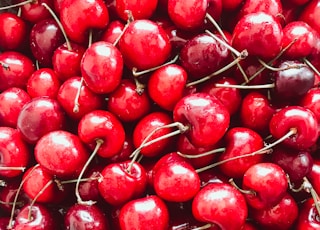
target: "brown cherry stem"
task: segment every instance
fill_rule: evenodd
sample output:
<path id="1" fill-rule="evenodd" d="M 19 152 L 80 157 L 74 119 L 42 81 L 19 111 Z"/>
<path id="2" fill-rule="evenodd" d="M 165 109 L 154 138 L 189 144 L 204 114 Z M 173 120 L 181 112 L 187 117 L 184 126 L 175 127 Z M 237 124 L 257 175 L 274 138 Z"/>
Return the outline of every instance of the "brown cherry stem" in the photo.
<path id="1" fill-rule="evenodd" d="M 10 70 L 10 69 L 9 65 L 1 61 L 0 60 L 0 65 L 6 70 Z"/>
<path id="2" fill-rule="evenodd" d="M 259 63 L 267 69 L 275 72 L 279 71 L 283 71 L 291 69 L 299 69 L 307 66 L 305 65 L 307 64 L 300 64 L 288 65 L 284 67 L 281 68 L 273 67 L 267 64 L 267 63 L 260 59 L 258 59 Z"/>
<path id="3" fill-rule="evenodd" d="M 203 157 L 217 153 L 225 152 L 226 148 L 217 148 L 219 149 L 214 149 L 200 154 L 192 155 L 188 154 L 184 154 L 178 151 L 177 154 L 185 158 L 190 159 L 200 158 Z"/>
<path id="4" fill-rule="evenodd" d="M 254 195 L 255 197 L 256 193 L 256 192 L 252 190 L 246 190 L 242 189 L 235 183 L 233 178 L 230 178 L 229 181 L 230 184 L 242 193 L 245 194 L 250 195 Z"/>
<path id="5" fill-rule="evenodd" d="M 138 80 L 138 79 L 134 77 L 134 79 L 133 77 L 136 87 L 135 91 L 140 95 L 142 95 L 144 91 L 145 87 L 145 85 Z"/>
<path id="6" fill-rule="evenodd" d="M 4 166 L 0 166 L 0 170 L 7 170 L 20 171 L 24 172 L 26 168 L 27 167 L 16 167 Z"/>
<path id="7" fill-rule="evenodd" d="M 92 44 L 93 42 L 93 30 L 91 29 L 89 30 L 88 41 L 88 46 L 89 48 Z"/>
<path id="8" fill-rule="evenodd" d="M 215 163 L 196 170 L 198 173 L 205 171 L 218 166 L 225 163 L 235 160 L 240 159 L 246 157 L 250 157 L 254 156 L 258 154 L 269 154 L 273 151 L 272 150 L 271 148 L 277 145 L 285 140 L 285 139 L 290 137 L 291 136 L 296 134 L 297 133 L 297 129 L 295 128 L 291 128 L 288 133 L 287 133 L 279 139 L 276 141 L 268 145 L 267 145 L 261 149 L 251 153 L 229 158 L 226 159 Z"/>
<path id="9" fill-rule="evenodd" d="M 61 23 L 59 19 L 55 13 L 46 3 L 42 3 L 41 5 L 46 8 L 51 15 L 54 19 L 58 25 L 65 39 L 68 50 L 71 51 L 72 49 L 71 43 L 70 42 L 64 29 L 62 24 Z"/>
<path id="10" fill-rule="evenodd" d="M 79 190 L 80 181 L 85 171 L 91 162 L 93 160 L 99 149 L 104 142 L 102 139 L 97 139 L 96 141 L 96 145 L 94 150 L 89 158 L 83 167 L 78 177 L 75 188 L 75 196 L 76 194 L 78 204 L 91 205 L 95 204 L 97 202 L 95 201 L 90 201 L 92 200 L 87 201 L 83 201 L 80 195 Z"/>
<path id="11" fill-rule="evenodd" d="M 80 105 L 79 100 L 81 92 L 82 87 L 83 85 L 84 79 L 85 78 L 81 77 L 80 82 L 80 84 L 77 90 L 77 92 L 74 100 L 74 104 L 73 111 L 74 113 L 78 113 L 79 111 Z"/>
<path id="12" fill-rule="evenodd" d="M 212 224 L 208 223 L 209 224 L 206 224 L 202 226 L 191 229 L 193 230 L 203 230 L 208 229 L 212 227 Z"/>
<path id="13" fill-rule="evenodd" d="M 273 83 L 261 85 L 240 85 L 224 84 L 217 84 L 219 83 L 215 84 L 215 87 L 220 88 L 228 88 L 245 89 L 270 89 L 275 87 L 275 84 Z"/>
<path id="14" fill-rule="evenodd" d="M 27 4 L 36 2 L 36 0 L 25 0 L 27 1 L 19 2 L 19 3 L 6 6 L 0 7 L 0 10 L 5 10 L 14 8 L 22 6 Z"/>
<path id="15" fill-rule="evenodd" d="M 318 69 L 317 71 L 317 69 L 308 59 L 304 58 L 303 59 L 304 63 L 306 63 L 306 65 L 310 68 L 319 76 L 320 76 L 320 73 Z"/>
<path id="16" fill-rule="evenodd" d="M 304 186 L 304 190 L 309 193 L 310 193 L 314 201 L 314 204 L 318 213 L 319 216 L 320 214 L 320 203 L 319 205 L 320 199 L 317 193 L 314 189 L 312 185 L 309 180 L 305 177 L 302 179 L 304 180 L 303 184 Z"/>
<path id="17" fill-rule="evenodd" d="M 127 23 L 126 24 L 120 34 L 115 41 L 114 40 L 113 46 L 116 46 L 120 40 L 124 33 L 132 22 L 134 21 L 134 19 L 131 11 L 127 10 L 125 12 L 127 13 L 128 17 Z"/>
<path id="18" fill-rule="evenodd" d="M 180 55 L 176 55 L 173 59 L 163 64 L 146 70 L 140 71 L 138 71 L 136 67 L 133 67 L 132 69 L 132 73 L 134 77 L 138 77 L 142 75 L 146 74 L 150 72 L 152 72 L 158 69 L 167 65 L 175 63 L 178 60 L 179 56 Z"/>

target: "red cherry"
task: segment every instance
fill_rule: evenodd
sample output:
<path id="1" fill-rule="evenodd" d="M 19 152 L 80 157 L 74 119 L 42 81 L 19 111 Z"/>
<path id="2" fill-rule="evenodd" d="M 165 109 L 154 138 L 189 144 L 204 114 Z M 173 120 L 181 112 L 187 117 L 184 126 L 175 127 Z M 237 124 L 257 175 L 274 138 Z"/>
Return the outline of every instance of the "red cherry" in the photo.
<path id="1" fill-rule="evenodd" d="M 312 88 L 314 89 L 310 89 L 301 99 L 299 103 L 299 105 L 312 111 L 317 118 L 318 124 L 320 124 L 320 88 Z"/>
<path id="2" fill-rule="evenodd" d="M 81 72 L 85 82 L 90 89 L 94 92 L 100 94 L 104 94 L 112 92 L 120 83 L 122 77 L 123 67 L 123 62 L 122 55 L 117 48 L 110 43 L 102 41 L 98 41 L 91 45 L 85 52 L 82 58 L 81 63 Z"/>
<path id="3" fill-rule="evenodd" d="M 53 131 L 46 134 L 36 143 L 34 151 L 35 157 L 37 162 L 51 174 L 63 178 L 73 178 L 78 175 L 87 161 L 89 155 L 86 148 L 84 146 L 79 137 L 69 132 L 61 130 L 56 130 L 58 131 Z"/>
<path id="4" fill-rule="evenodd" d="M 274 16 L 275 17 L 280 17 L 280 16 L 282 13 L 282 2 L 279 0 L 255 1 L 257 0 L 245 0 L 241 8 L 239 15 L 239 17 L 252 13 L 263 12 Z"/>
<path id="5" fill-rule="evenodd" d="M 245 223 L 248 213 L 246 202 L 244 196 L 236 189 L 230 185 L 225 183 L 210 183 L 201 189 L 195 197 L 192 202 L 192 212 L 194 217 L 199 221 L 212 223 L 220 227 L 221 229 L 236 230 L 242 229 Z M 237 212 L 237 215 L 233 214 Z"/>
<path id="6" fill-rule="evenodd" d="M 121 122 L 111 113 L 107 111 L 101 110 L 95 110 L 90 112 L 83 116 L 79 122 L 78 127 L 78 134 L 80 139 L 85 143 L 93 150 L 95 147 L 98 139 L 103 141 L 97 152 L 98 155 L 102 157 L 111 157 L 119 153 L 122 149 L 124 144 L 125 138 L 125 131 Z"/>
<path id="7" fill-rule="evenodd" d="M 43 135 L 51 131 L 62 129 L 66 126 L 65 120 L 66 120 L 64 111 L 60 105 L 57 100 L 46 97 L 36 97 L 24 105 L 19 114 L 17 122 L 17 128 L 21 133 L 24 139 L 29 143 L 35 144 Z"/>
<path id="8" fill-rule="evenodd" d="M 303 8 L 303 9 L 298 19 L 299 21 L 303 21 L 305 22 L 319 33 L 320 33 L 320 24 L 317 18 L 319 18 L 320 13 L 320 9 L 319 7 L 320 1 L 318 0 L 310 0 Z"/>
<path id="9" fill-rule="evenodd" d="M 269 129 L 272 136 L 278 139 L 285 135 L 290 129 L 296 131 L 296 134 L 292 135 L 284 140 L 283 143 L 288 146 L 297 149 L 307 149 L 314 145 L 318 138 L 318 124 L 317 119 L 313 113 L 309 110 L 303 107 L 297 106 L 289 106 L 281 109 L 273 115 L 269 125 Z"/>
<path id="10" fill-rule="evenodd" d="M 28 93 L 22 89 L 16 87 L 12 87 L 5 90 L 1 93 L 0 94 L 0 122 L 1 126 L 6 126 L 15 128 L 17 126 L 17 122 L 19 114 L 24 105 L 30 101 L 31 99 Z"/>
<path id="11" fill-rule="evenodd" d="M 84 0 L 66 0 L 61 2 L 60 7 L 60 19 L 63 26 L 69 38 L 73 41 L 81 44 L 87 41 L 88 36 L 87 36 L 89 29 L 104 29 L 109 22 L 109 15 L 107 6 L 103 0 L 96 0 L 92 1 Z"/>
<path id="12" fill-rule="evenodd" d="M 142 19 L 147 19 L 151 17 L 153 15 L 155 11 L 157 6 L 158 0 L 133 0 L 135 1 L 129 0 L 115 0 L 115 7 L 117 14 L 120 18 L 124 20 L 128 20 L 128 12 L 129 10 L 132 15 L 132 16 L 135 20 Z"/>
<path id="13" fill-rule="evenodd" d="M 139 19 L 141 20 L 136 20 L 129 24 L 128 28 L 125 31 L 120 39 L 119 44 L 119 48 L 123 56 L 125 65 L 130 69 L 135 68 L 139 70 L 144 70 L 152 68 L 160 65 L 164 63 L 169 57 L 171 50 L 171 44 L 167 34 L 163 28 L 154 22 L 150 20 L 146 19 Z"/>
<path id="14" fill-rule="evenodd" d="M 53 0 L 39 0 L 37 1 L 28 3 L 21 6 L 21 17 L 26 20 L 34 24 L 42 20 L 44 20 L 50 18 L 51 18 L 51 14 L 49 12 L 42 4 L 44 3 L 48 5 L 52 10 L 53 6 Z M 23 0 L 19 0 L 19 2 L 23 2 Z"/>
<path id="15" fill-rule="evenodd" d="M 223 10 L 230 11 L 236 10 L 236 9 L 240 7 L 243 2 L 242 0 L 222 0 L 222 2 Z"/>
<path id="16" fill-rule="evenodd" d="M 301 230 L 310 229 L 310 230 L 319 228 L 320 227 L 319 214 L 314 204 L 314 201 L 311 197 L 304 202 L 299 210 L 299 216 L 298 216 L 295 229 L 297 230 Z"/>
<path id="17" fill-rule="evenodd" d="M 132 200 L 125 204 L 120 210 L 119 216 L 120 226 L 122 230 L 129 230 L 135 228 L 142 230 L 156 229 L 161 230 L 166 230 L 169 225 L 169 214 L 168 209 L 165 203 L 158 197 L 154 195 L 150 195 L 150 196 Z"/>
<path id="18" fill-rule="evenodd" d="M 44 96 L 55 99 L 57 97 L 58 91 L 61 85 L 59 80 L 55 71 L 49 68 L 42 68 L 38 70 L 37 70 L 32 74 L 28 80 L 27 85 L 27 91 L 31 98 L 39 97 Z"/>
<path id="19" fill-rule="evenodd" d="M 123 30 L 124 30 L 125 26 L 122 21 L 118 20 L 112 20 L 108 25 L 108 26 L 101 36 L 100 40 L 108 42 L 113 44 L 119 39 L 122 34 Z"/>
<path id="20" fill-rule="evenodd" d="M 215 97 L 205 93 L 194 93 L 184 97 L 178 101 L 173 111 L 173 117 L 174 121 L 183 123 L 191 128 L 183 135 L 186 135 L 191 143 L 192 144 L 200 147 L 211 146 L 217 143 L 223 136 L 227 130 L 229 126 L 230 120 L 230 115 L 225 106 Z"/>
<path id="21" fill-rule="evenodd" d="M 269 208 L 275 205 L 281 201 L 285 195 L 288 187 L 288 183 L 286 175 L 283 169 L 279 166 L 273 163 L 266 163 L 258 163 L 252 166 L 244 173 L 242 185 L 243 189 L 248 190 L 248 193 L 244 195 L 249 206 L 255 209 L 264 209 Z"/>

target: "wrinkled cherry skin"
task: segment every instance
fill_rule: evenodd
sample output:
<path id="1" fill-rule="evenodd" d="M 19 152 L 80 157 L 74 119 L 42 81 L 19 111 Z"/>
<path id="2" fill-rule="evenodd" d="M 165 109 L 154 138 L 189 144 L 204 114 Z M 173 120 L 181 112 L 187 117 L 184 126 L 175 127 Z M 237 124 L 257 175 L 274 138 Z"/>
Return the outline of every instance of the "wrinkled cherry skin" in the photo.
<path id="1" fill-rule="evenodd" d="M 238 50 L 241 51 L 246 49 L 250 55 L 254 55 L 267 60 L 274 58 L 280 51 L 282 47 L 282 42 L 283 34 L 282 27 L 275 17 L 272 16 L 263 12 L 259 12 L 255 13 L 251 13 L 243 16 L 237 23 L 233 31 L 232 38 L 232 46 Z"/>
<path id="2" fill-rule="evenodd" d="M 109 22 L 109 15 L 107 6 L 103 0 L 97 0 L 93 1 L 87 0 L 65 0 L 61 1 L 60 8 L 60 19 L 63 26 L 69 38 L 73 41 L 80 44 L 85 43 L 88 39 L 88 29 L 105 29 Z"/>
<path id="3" fill-rule="evenodd" d="M 22 137 L 18 130 L 13 128 L 7 127 L 0 127 L 0 165 L 8 167 L 27 167 L 29 162 L 31 158 L 31 153 L 27 144 L 22 138 Z M 8 178 L 15 177 L 23 174 L 21 170 L 0 170 L 0 176 Z"/>
<path id="4" fill-rule="evenodd" d="M 0 125 L 2 126 L 6 126 L 15 128 L 17 126 L 17 122 L 19 114 L 24 105 L 31 100 L 30 96 L 27 92 L 20 88 L 14 87 L 12 87 L 5 90 L 1 93 L 0 94 Z"/>
<path id="5" fill-rule="evenodd" d="M 100 94 L 104 94 L 112 92 L 120 83 L 122 77 L 123 69 L 123 59 L 122 55 L 119 50 L 110 43 L 102 41 L 99 41 L 92 44 L 85 52 L 82 58 L 81 63 L 81 73 L 87 86 L 94 92 Z"/>
<path id="6" fill-rule="evenodd" d="M 108 230 L 110 229 L 108 223 L 107 217 L 106 216 L 102 211 L 102 210 L 95 205 L 90 205 L 74 204 L 74 205 L 70 207 L 64 217 L 64 221 L 65 227 L 68 230 L 78 229 L 91 230 Z"/>
<path id="7" fill-rule="evenodd" d="M 128 20 L 128 15 L 127 11 L 131 12 L 133 17 L 135 20 L 140 19 L 147 19 L 151 17 L 154 13 L 156 9 L 158 1 L 159 0 L 115 0 L 115 7 L 117 15 L 124 21 Z"/>
<path id="8" fill-rule="evenodd" d="M 35 70 L 35 66 L 30 58 L 18 52 L 12 51 L 5 51 L 7 52 L 0 53 L 0 62 L 6 65 L 8 65 L 8 68 L 3 67 L 5 66 L 0 66 L 0 91 L 3 91 L 11 87 L 18 87 L 24 89 L 25 89 L 28 79 Z"/>
<path id="9" fill-rule="evenodd" d="M 17 15 L 10 12 L 1 12 L 0 17 L 0 50 L 4 51 L 9 50 L 17 50 L 21 48 L 22 48 L 25 39 L 27 35 L 28 30 L 26 22 L 23 20 L 18 16 Z"/>
<path id="10" fill-rule="evenodd" d="M 141 230 L 148 230 L 152 229 L 165 230 L 169 227 L 169 213 L 168 208 L 164 202 L 157 196 L 153 195 L 133 200 L 130 201 L 123 206 L 120 210 L 119 217 L 120 225 L 122 230 L 132 230 L 135 228 Z"/>
<path id="11" fill-rule="evenodd" d="M 192 202 L 192 212 L 194 217 L 199 221 L 206 223 L 212 223 L 217 225 L 223 230 L 237 230 L 242 229 L 245 223 L 248 213 L 247 205 L 244 196 L 235 188 L 229 184 L 225 183 L 209 183 L 201 189 L 195 197 Z"/>
<path id="12" fill-rule="evenodd" d="M 215 97 L 205 93 L 196 93 L 185 96 L 179 100 L 175 107 L 173 111 L 173 121 L 180 122 L 187 126 L 189 126 L 189 130 L 186 131 L 184 135 L 186 135 L 191 143 L 196 146 L 203 147 L 213 145 L 217 143 L 223 136 L 227 130 L 229 126 L 230 122 L 230 115 L 228 111 L 224 105 Z"/>
<path id="13" fill-rule="evenodd" d="M 35 146 L 34 153 L 36 160 L 41 166 L 48 170 L 50 174 L 55 175 L 62 178 L 74 178 L 79 174 L 88 158 L 89 155 L 87 150 L 84 146 L 79 137 L 69 132 L 60 130 L 50 132 L 45 135 L 37 142 Z"/>
<path id="14" fill-rule="evenodd" d="M 119 48 L 123 56 L 125 65 L 130 69 L 134 67 L 139 70 L 143 70 L 151 68 L 158 66 L 162 64 L 169 58 L 171 51 L 171 44 L 168 36 L 165 30 L 161 26 L 150 20 L 144 19 L 139 19 L 141 20 L 136 20 L 131 23 L 130 24 L 122 36 L 119 42 Z"/>
<path id="15" fill-rule="evenodd" d="M 314 204 L 314 201 L 311 197 L 304 202 L 300 208 L 299 214 L 295 228 L 297 230 L 304 230 L 309 229 L 307 230 L 319 229 L 320 227 L 319 215 Z"/>
<path id="16" fill-rule="evenodd" d="M 122 121 L 127 122 L 131 122 L 136 121 L 149 113 L 151 109 L 151 101 L 146 91 L 138 94 L 136 85 L 133 80 L 127 79 L 123 79 L 117 88 L 112 92 L 108 96 L 107 107 L 108 111 L 112 112 L 114 114 Z"/>
<path id="17" fill-rule="evenodd" d="M 316 142 L 318 138 L 318 124 L 317 119 L 314 114 L 310 110 L 300 106 L 288 106 L 281 109 L 273 115 L 269 125 L 269 130 L 273 137 L 278 139 L 285 135 L 289 130 L 293 128 L 297 129 L 297 133 L 285 139 L 283 143 L 288 146 L 297 149 L 307 149 L 313 146 Z"/>
<path id="18" fill-rule="evenodd" d="M 186 1 L 188 2 L 181 0 L 168 0 L 168 14 L 170 18 L 174 23 L 176 26 L 184 30 L 193 30 L 201 28 L 201 27 L 204 23 L 205 16 L 207 7 L 208 5 L 208 1 L 206 0 L 199 0 L 201 1 L 196 0 Z"/>
<path id="19" fill-rule="evenodd" d="M 78 127 L 78 134 L 80 139 L 89 146 L 92 150 L 95 148 L 97 139 L 102 139 L 103 143 L 99 148 L 97 154 L 102 157 L 111 157 L 117 154 L 122 150 L 125 139 L 125 132 L 124 128 L 122 124 L 115 115 L 108 111 L 102 110 L 95 110 L 83 116 L 79 122 Z"/>

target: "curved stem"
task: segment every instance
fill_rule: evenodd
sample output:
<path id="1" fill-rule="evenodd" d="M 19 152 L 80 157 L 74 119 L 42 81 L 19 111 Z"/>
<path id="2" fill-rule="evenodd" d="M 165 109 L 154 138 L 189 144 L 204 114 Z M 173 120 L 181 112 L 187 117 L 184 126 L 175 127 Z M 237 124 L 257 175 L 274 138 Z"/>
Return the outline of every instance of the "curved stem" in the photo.
<path id="1" fill-rule="evenodd" d="M 116 46 L 123 35 L 125 31 L 126 31 L 130 24 L 130 23 L 134 21 L 134 19 L 131 11 L 127 10 L 126 9 L 127 16 L 128 14 L 128 19 L 126 24 L 120 34 L 115 41 L 114 40 L 113 46 Z"/>
<path id="2" fill-rule="evenodd" d="M 312 185 L 309 180 L 305 177 L 303 178 L 304 182 L 304 188 L 306 192 L 310 193 L 314 201 L 315 206 L 318 213 L 319 216 L 320 214 L 320 203 L 319 205 L 320 199 L 318 195 L 314 189 Z"/>
<path id="3" fill-rule="evenodd" d="M 220 148 L 216 149 L 209 151 L 199 154 L 192 155 L 188 154 L 184 154 L 180 152 L 177 152 L 177 154 L 185 158 L 192 159 L 194 159 L 204 157 L 212 154 L 224 152 L 227 149 L 225 148 Z"/>
<path id="4" fill-rule="evenodd" d="M 256 196 L 256 192 L 252 190 L 246 190 L 242 189 L 239 187 L 238 186 L 234 181 L 233 178 L 230 178 L 229 181 L 230 184 L 242 193 L 248 195 L 252 195 Z"/>
<path id="5" fill-rule="evenodd" d="M 80 103 L 79 105 L 79 100 L 81 92 L 81 89 L 83 85 L 84 79 L 85 78 L 81 77 L 78 89 L 76 95 L 75 99 L 74 100 L 74 106 L 73 111 L 74 113 L 78 113 L 79 111 Z"/>
<path id="6" fill-rule="evenodd" d="M 27 1 L 20 2 L 16 4 L 13 4 L 8 6 L 0 7 L 0 10 L 5 10 L 13 8 L 18 7 L 31 3 L 35 2 L 35 0 L 25 0 Z"/>
<path id="7" fill-rule="evenodd" d="M 80 181 L 85 171 L 91 162 L 94 158 L 104 141 L 101 139 L 97 139 L 96 141 L 96 145 L 94 150 L 89 158 L 83 167 L 79 175 L 76 183 L 75 194 L 77 198 L 77 202 L 80 204 L 91 205 L 97 202 L 93 201 L 83 201 L 80 195 L 79 190 Z"/>
<path id="8" fill-rule="evenodd" d="M 280 71 L 282 71 L 292 69 L 299 69 L 307 66 L 305 65 L 307 64 L 300 64 L 288 65 L 284 67 L 281 68 L 273 67 L 264 62 L 263 60 L 259 59 L 258 58 L 259 63 L 267 69 L 275 72 Z"/>
<path id="9" fill-rule="evenodd" d="M 219 83 L 215 84 L 215 87 L 222 88 L 228 88 L 245 89 L 270 89 L 275 87 L 275 84 L 273 83 L 261 85 L 239 85 L 223 84 L 217 84 Z"/>

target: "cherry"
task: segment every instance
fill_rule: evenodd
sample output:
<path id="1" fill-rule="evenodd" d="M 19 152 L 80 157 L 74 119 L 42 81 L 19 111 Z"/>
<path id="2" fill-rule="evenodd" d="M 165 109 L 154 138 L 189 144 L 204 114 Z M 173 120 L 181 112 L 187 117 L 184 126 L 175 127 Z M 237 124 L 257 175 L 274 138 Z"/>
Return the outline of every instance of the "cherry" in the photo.
<path id="1" fill-rule="evenodd" d="M 155 229 L 164 230 L 168 228 L 169 224 L 169 212 L 167 207 L 165 203 L 158 197 L 154 195 L 149 196 L 137 199 L 131 200 L 121 207 L 119 215 L 120 226 L 122 230 L 132 229 L 132 225 L 141 230 Z"/>
<path id="2" fill-rule="evenodd" d="M 152 100 L 156 103 L 162 108 L 167 110 L 172 111 L 175 105 L 183 96 L 187 79 L 188 78 L 187 73 L 184 68 L 178 65 L 174 64 L 171 64 L 164 66 L 153 72 L 149 78 L 148 83 L 147 89 L 150 96 Z"/>
<path id="3" fill-rule="evenodd" d="M 108 221 L 105 215 L 100 208 L 99 208 L 95 205 L 90 205 L 74 204 L 74 205 L 70 207 L 65 215 L 64 220 L 66 229 L 76 229 L 91 230 L 89 229 L 96 230 L 109 230 Z"/>
<path id="4" fill-rule="evenodd" d="M 319 104 L 320 96 L 320 88 L 312 88 L 302 97 L 299 103 L 299 105 L 312 111 L 317 118 L 318 122 L 319 125 L 320 121 L 320 102 Z"/>
<path id="5" fill-rule="evenodd" d="M 269 60 L 275 57 L 280 51 L 282 47 L 282 43 L 283 33 L 282 28 L 280 24 L 275 17 L 269 14 L 262 12 L 253 13 L 247 14 L 240 18 L 240 19 L 235 26 L 232 36 L 232 45 L 235 49 L 240 50 L 247 50 L 250 55 L 256 56 L 263 59 Z"/>
<path id="6" fill-rule="evenodd" d="M 34 72 L 35 68 L 31 59 L 25 55 L 15 51 L 7 51 L 0 53 L 0 79 L 1 83 L 0 87 L 0 91 L 3 91 L 11 87 L 18 87 L 24 89 L 27 83 L 28 79 L 31 75 Z"/>
<path id="7" fill-rule="evenodd" d="M 48 18 L 50 19 L 45 19 L 40 21 L 33 25 L 30 34 L 30 45 L 31 51 L 33 55 L 42 67 L 52 67 L 52 56 L 54 52 L 59 46 L 63 44 L 64 38 L 62 33 L 57 23 L 54 19 Z"/>
<path id="8" fill-rule="evenodd" d="M 22 173 L 27 166 L 31 158 L 31 153 L 28 146 L 23 139 L 22 136 L 17 129 L 9 127 L 0 127 L 0 165 L 1 163 L 0 170 L 0 176 L 7 178 L 16 177 L 22 174 Z"/>
<path id="9" fill-rule="evenodd" d="M 242 0 L 222 0 L 222 4 L 223 10 L 227 11 L 227 12 L 235 10 L 241 6 L 243 2 Z"/>
<path id="10" fill-rule="evenodd" d="M 276 164 L 267 162 L 262 162 L 251 166 L 244 174 L 242 184 L 242 188 L 247 191 L 244 195 L 249 206 L 255 209 L 259 209 L 260 210 L 272 207 L 281 201 L 286 193 L 288 186 L 287 178 L 285 172 L 281 167 Z"/>
<path id="11" fill-rule="evenodd" d="M 39 0 L 37 1 L 29 1 L 29 3 L 23 4 L 21 7 L 21 17 L 26 20 L 34 24 L 37 23 L 42 20 L 48 19 L 52 16 L 50 14 L 42 4 L 44 3 L 53 8 L 53 0 Z M 23 0 L 19 0 L 19 2 L 23 2 Z"/>
<path id="12" fill-rule="evenodd" d="M 172 48 L 167 34 L 163 28 L 154 22 L 148 19 L 140 19 L 132 22 L 128 26 L 121 37 L 119 43 L 119 48 L 123 56 L 124 62 L 126 66 L 130 69 L 135 68 L 139 70 L 144 70 L 152 68 L 160 65 L 164 63 L 169 57 Z"/>
<path id="13" fill-rule="evenodd" d="M 138 121 L 140 119 L 151 111 L 151 100 L 146 92 L 139 93 L 136 85 L 133 80 L 127 79 L 122 79 L 118 87 L 112 92 L 108 96 L 107 106 L 108 110 L 117 116 L 121 121 L 128 122 Z"/>
<path id="14" fill-rule="evenodd" d="M 305 22 L 319 33 L 320 33 L 320 25 L 318 20 L 317 19 L 320 13 L 319 7 L 320 1 L 318 0 L 312 0 L 307 3 L 303 9 L 298 19 L 299 21 L 303 21 Z"/>
<path id="15" fill-rule="evenodd" d="M 20 50 L 24 45 L 24 41 L 27 36 L 28 28 L 27 23 L 15 14 L 10 12 L 2 12 L 0 15 L 0 48 L 2 51 L 11 50 Z"/>
<path id="16" fill-rule="evenodd" d="M 207 11 L 206 9 L 207 14 L 209 14 L 215 21 L 219 21 L 222 13 L 223 4 L 222 2 L 224 1 L 220 0 L 209 0 L 208 2 Z"/>
<path id="17" fill-rule="evenodd" d="M 280 17 L 280 16 L 282 13 L 282 2 L 279 0 L 258 1 L 252 0 L 245 0 L 241 8 L 238 16 L 239 18 L 245 15 L 252 13 L 263 12 L 274 16 L 275 17 Z"/>
<path id="18" fill-rule="evenodd" d="M 104 94 L 112 92 L 120 83 L 122 77 L 123 67 L 123 60 L 122 55 L 119 50 L 110 43 L 102 41 L 98 41 L 91 45 L 85 52 L 82 58 L 81 63 L 81 72 L 85 82 L 90 89 L 94 92 L 100 94 Z"/>
<path id="19" fill-rule="evenodd" d="M 55 71 L 49 68 L 43 68 L 36 70 L 29 78 L 27 84 L 27 91 L 31 98 L 46 96 L 53 99 L 57 98 L 58 91 L 60 87 L 61 84 Z"/>
<path id="20" fill-rule="evenodd" d="M 102 143 L 99 147 L 97 154 L 102 157 L 111 157 L 119 153 L 122 149 L 124 144 L 125 138 L 125 131 L 121 122 L 117 118 L 117 117 L 108 111 L 100 110 L 95 110 L 90 112 L 83 116 L 79 122 L 78 127 L 78 135 L 82 142 L 86 143 L 93 151 L 97 143 L 97 140 L 101 140 Z"/>
<path id="21" fill-rule="evenodd" d="M 83 167 L 85 163 L 88 159 L 88 154 L 87 150 L 84 146 L 79 137 L 69 132 L 61 130 L 55 130 L 57 131 L 52 131 L 44 135 L 36 144 L 34 150 L 34 154 L 37 162 L 51 174 L 63 178 L 72 178 L 78 175 Z"/>
<path id="22" fill-rule="evenodd" d="M 296 225 L 295 229 L 299 230 L 310 229 L 316 229 L 320 227 L 319 215 L 314 204 L 314 200 L 312 198 L 308 198 L 302 205 L 302 206 L 299 211 L 299 216 L 298 216 Z"/>
<path id="23" fill-rule="evenodd" d="M 151 17 L 154 13 L 156 9 L 158 1 L 159 0 L 143 0 L 145 1 L 139 0 L 132 1 L 126 0 L 115 0 L 115 9 L 118 16 L 123 20 L 128 20 L 128 10 L 132 15 L 132 16 L 135 20 L 140 19 L 147 19 Z"/>
<path id="24" fill-rule="evenodd" d="M 20 88 L 14 87 L 12 87 L 5 90 L 1 93 L 0 94 L 0 102 L 1 100 L 0 109 L 0 122 L 1 126 L 6 126 L 16 128 L 19 114 L 24 105 L 31 100 L 31 99 L 28 93 L 24 90 Z"/>
<path id="25" fill-rule="evenodd" d="M 185 96 L 178 101 L 173 111 L 173 121 L 180 122 L 190 127 L 191 128 L 184 133 L 188 138 L 191 144 L 195 145 L 200 147 L 211 146 L 217 143 L 223 136 L 227 130 L 229 126 L 230 120 L 230 115 L 225 106 L 215 97 L 205 93 L 196 93 Z"/>
<path id="26" fill-rule="evenodd" d="M 319 159 L 317 159 L 313 158 L 313 164 L 311 170 L 307 176 L 307 177 L 312 185 L 315 191 L 319 194 L 320 190 L 319 176 L 320 172 L 320 163 Z"/>
<path id="27" fill-rule="evenodd" d="M 264 144 L 262 139 L 260 135 L 254 131 L 250 129 L 241 127 L 235 127 L 228 130 L 224 137 L 224 140 L 226 144 L 226 148 L 225 152 L 223 152 L 219 158 L 219 161 L 223 161 L 227 159 L 236 157 L 247 154 L 252 153 L 259 150 L 263 148 Z M 251 157 L 245 157 L 224 163 L 219 166 L 221 171 L 226 175 L 230 177 L 238 178 L 242 178 L 245 172 L 252 166 L 263 161 L 263 155 L 259 154 Z"/>
<path id="28" fill-rule="evenodd" d="M 122 21 L 118 20 L 114 20 L 109 23 L 106 29 L 102 34 L 100 40 L 105 41 L 110 43 L 115 44 L 120 37 L 121 37 L 123 32 L 125 28 L 125 26 Z"/>
<path id="29" fill-rule="evenodd" d="M 275 229 L 284 230 L 289 229 L 294 226 L 294 224 L 298 216 L 299 211 L 298 210 L 298 206 L 296 202 L 292 196 L 288 194 L 284 195 L 284 196 L 279 203 L 274 206 L 270 208 L 259 210 L 253 210 L 251 215 L 253 219 L 257 222 L 260 228 L 258 229 Z"/>
<path id="30" fill-rule="evenodd" d="M 294 134 L 284 140 L 283 143 L 287 146 L 297 149 L 307 149 L 314 145 L 318 138 L 318 125 L 317 120 L 314 114 L 309 110 L 303 107 L 297 106 L 288 106 L 283 108 L 282 108 L 274 114 L 270 121 L 269 128 L 271 135 L 275 138 L 279 138 L 289 131 L 291 131 L 296 134 Z"/>
<path id="31" fill-rule="evenodd" d="M 248 215 L 247 205 L 244 196 L 236 189 L 230 185 L 226 183 L 209 183 L 201 189 L 195 197 L 192 202 L 192 213 L 195 218 L 199 221 L 204 222 L 208 222 L 218 226 L 221 229 L 228 229 L 233 230 L 242 229 L 245 223 L 246 219 Z"/>
<path id="32" fill-rule="evenodd" d="M 24 105 L 19 114 L 17 122 L 17 128 L 21 133 L 24 139 L 29 143 L 34 144 L 45 134 L 51 131 L 62 129 L 64 128 L 66 124 L 65 113 L 60 105 L 57 100 L 46 97 L 36 97 L 31 100 Z"/>
<path id="33" fill-rule="evenodd" d="M 109 14 L 107 6 L 103 0 L 96 0 L 92 1 L 84 0 L 66 0 L 61 2 L 60 7 L 60 17 L 61 23 L 66 32 L 67 36 L 73 41 L 77 43 L 81 44 L 87 41 L 88 36 L 87 36 L 89 29 L 105 29 L 109 22 Z"/>
<path id="34" fill-rule="evenodd" d="M 231 54 L 228 48 L 224 45 L 208 34 L 204 33 L 201 33 L 186 42 L 182 48 L 179 56 L 181 64 L 185 69 L 188 73 L 191 78 L 195 79 L 199 79 L 208 75 L 220 69 L 225 66 L 228 62 Z"/>

